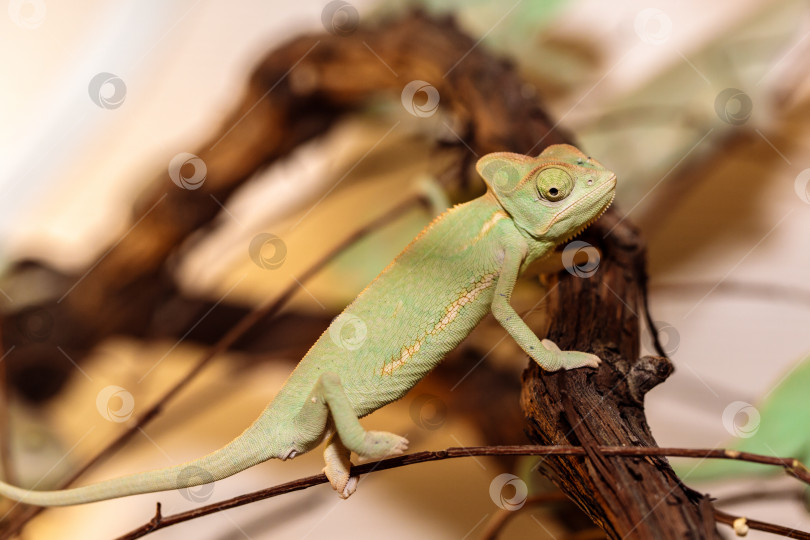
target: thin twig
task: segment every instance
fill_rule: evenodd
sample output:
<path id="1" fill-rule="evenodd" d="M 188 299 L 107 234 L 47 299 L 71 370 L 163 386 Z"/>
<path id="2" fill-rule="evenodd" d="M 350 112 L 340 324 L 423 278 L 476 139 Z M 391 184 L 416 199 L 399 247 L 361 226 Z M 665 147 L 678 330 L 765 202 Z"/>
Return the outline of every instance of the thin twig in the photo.
<path id="1" fill-rule="evenodd" d="M 779 300 L 791 303 L 798 303 L 810 305 L 810 291 L 799 287 L 781 285 L 777 283 L 755 282 L 742 282 L 730 280 L 726 280 L 720 283 L 704 281 L 675 282 L 653 283 L 650 288 L 658 292 L 673 292 L 679 295 L 685 293 L 703 294 L 710 289 L 715 288 L 715 292 L 761 299 L 767 301 Z"/>
<path id="2" fill-rule="evenodd" d="M 107 458 L 122 447 L 137 433 L 159 415 L 168 404 L 182 390 L 203 370 L 213 358 L 226 351 L 241 337 L 258 323 L 276 314 L 292 297 L 299 289 L 299 284 L 294 282 L 287 287 L 281 295 L 257 307 L 245 316 L 202 356 L 192 368 L 168 390 L 129 427 L 100 451 L 61 485 L 60 490 L 69 486 L 95 465 Z M 420 204 L 425 204 L 425 199 L 420 195 L 414 195 L 404 200 L 385 213 L 356 230 L 319 259 L 297 278 L 299 282 L 305 283 L 336 257 L 363 237 L 383 225 L 387 224 Z M 27 507 L 11 522 L 9 529 L 12 535 L 18 533 L 24 525 L 45 508 L 43 507 Z"/>
<path id="3" fill-rule="evenodd" d="M 637 270 L 640 282 L 639 287 L 641 294 L 641 298 L 644 314 L 644 318 L 649 334 L 652 338 L 653 345 L 657 353 L 664 358 L 669 358 L 660 341 L 659 332 L 651 313 L 649 306 L 650 292 L 649 277 L 646 266 L 646 257 L 639 259 L 639 266 Z"/>
<path id="4" fill-rule="evenodd" d="M 715 509 L 715 517 L 716 521 L 731 526 L 736 532 L 735 523 L 739 520 L 744 519 L 744 526 L 750 529 L 758 530 L 780 535 L 789 538 L 804 540 L 810 540 L 810 533 L 799 530 L 761 521 L 748 519 L 737 516 Z M 739 536 L 745 536 L 742 532 Z"/>
<path id="5" fill-rule="evenodd" d="M 352 475 L 359 475 L 421 463 L 473 456 L 533 455 L 538 456 L 588 456 L 584 447 L 567 446 L 508 445 L 502 446 L 455 447 L 437 451 L 426 451 L 393 457 L 352 467 Z M 210 514 L 311 487 L 328 482 L 325 474 L 319 474 L 275 486 L 183 512 L 167 516 L 157 515 L 148 523 L 122 536 L 117 540 L 131 540 L 142 537 L 156 530 Z M 781 458 L 722 449 L 704 449 L 600 446 L 593 448 L 603 456 L 631 457 L 664 456 L 688 457 L 702 459 L 729 459 L 781 466 L 790 474 L 810 485 L 810 472 L 797 460 L 790 458 Z M 765 524 L 775 529 L 779 526 Z"/>
<path id="6" fill-rule="evenodd" d="M 803 504 L 805 488 L 799 487 L 790 487 L 788 488 L 772 489 L 770 490 L 760 489 L 753 491 L 747 488 L 743 491 L 729 495 L 725 495 L 714 500 L 714 505 L 723 506 L 752 502 L 775 501 L 791 501 Z"/>

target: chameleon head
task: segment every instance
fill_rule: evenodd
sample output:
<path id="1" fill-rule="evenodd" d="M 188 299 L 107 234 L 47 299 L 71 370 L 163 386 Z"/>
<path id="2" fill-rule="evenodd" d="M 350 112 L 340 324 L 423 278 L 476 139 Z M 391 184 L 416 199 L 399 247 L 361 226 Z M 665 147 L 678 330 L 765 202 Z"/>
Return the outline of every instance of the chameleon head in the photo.
<path id="1" fill-rule="evenodd" d="M 521 229 L 531 236 L 559 243 L 577 234 L 602 214 L 609 206 L 615 194 L 616 175 L 571 145 L 550 145 L 537 158 L 506 152 L 487 154 L 477 162 L 476 169 L 483 178 L 499 203 Z"/>

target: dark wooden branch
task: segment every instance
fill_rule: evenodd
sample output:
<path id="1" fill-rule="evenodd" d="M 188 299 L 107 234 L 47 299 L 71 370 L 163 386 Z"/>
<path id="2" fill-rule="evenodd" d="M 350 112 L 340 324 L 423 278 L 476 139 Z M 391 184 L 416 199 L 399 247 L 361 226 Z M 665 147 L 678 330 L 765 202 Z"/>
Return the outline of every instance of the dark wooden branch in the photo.
<path id="1" fill-rule="evenodd" d="M 7 353 L 2 341 L 2 336 L 0 336 L 0 468 L 3 480 L 7 483 L 15 483 L 16 477 L 11 456 L 11 442 L 9 420 L 9 402 L 8 395 L 7 364 L 4 360 Z"/>
<path id="2" fill-rule="evenodd" d="M 605 531 L 610 538 L 719 538 L 712 519 L 701 508 L 702 496 L 683 485 L 664 459 L 610 460 L 597 448 L 602 445 L 623 445 L 642 448 L 656 446 L 644 416 L 643 399 L 646 393 L 670 374 L 672 367 L 668 359 L 661 357 L 639 357 L 639 322 L 643 296 L 644 245 L 637 231 L 615 214 L 608 214 L 588 231 L 584 239 L 601 250 L 603 255 L 596 273 L 590 277 L 579 277 L 563 271 L 558 277 L 558 285 L 551 293 L 549 302 L 550 338 L 563 349 L 594 352 L 604 360 L 598 370 L 582 369 L 569 372 L 545 373 L 534 364 L 525 372 L 522 401 L 531 440 L 538 444 L 584 446 L 590 459 L 551 458 L 543 462 L 541 470 Z"/>
<path id="3" fill-rule="evenodd" d="M 810 475 L 805 467 L 794 459 L 743 453 L 721 449 L 694 449 L 627 447 L 606 446 L 587 448 L 579 447 L 512 445 L 513 446 L 454 447 L 439 451 L 425 451 L 389 458 L 352 467 L 352 474 L 359 475 L 421 463 L 476 456 L 526 455 L 543 456 L 577 456 L 588 461 L 595 452 L 601 459 L 607 456 L 625 458 L 620 460 L 609 460 L 619 462 L 643 461 L 651 457 L 670 456 L 689 457 L 701 459 L 735 459 L 780 466 L 788 470 L 801 470 L 803 482 L 810 482 Z M 118 540 L 134 540 L 161 529 L 200 517 L 329 482 L 323 473 L 289 482 L 169 516 L 162 516 L 159 503 L 155 516 L 146 524 L 118 538 Z M 758 528 L 754 524 L 770 527 L 771 531 L 793 531 L 776 525 L 751 521 L 749 527 Z M 800 531 L 793 532 L 807 534 Z"/>

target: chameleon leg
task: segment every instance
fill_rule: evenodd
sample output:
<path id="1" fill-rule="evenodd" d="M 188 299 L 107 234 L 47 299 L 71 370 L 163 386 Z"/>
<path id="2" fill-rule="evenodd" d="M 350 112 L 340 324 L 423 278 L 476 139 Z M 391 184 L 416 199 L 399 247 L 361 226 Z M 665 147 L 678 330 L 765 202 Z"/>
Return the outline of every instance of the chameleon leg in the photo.
<path id="1" fill-rule="evenodd" d="M 588 353 L 576 351 L 561 351 L 558 346 L 548 339 L 540 340 L 521 318 L 509 303 L 519 271 L 522 255 L 515 250 L 506 249 L 502 268 L 496 286 L 491 307 L 492 314 L 516 342 L 534 361 L 544 369 L 550 371 L 583 367 L 597 367 L 601 361 L 598 356 Z"/>
<path id="2" fill-rule="evenodd" d="M 402 453 L 407 447 L 407 440 L 395 434 L 381 431 L 366 431 L 362 426 L 341 384 L 339 376 L 331 372 L 322 374 L 301 410 L 295 418 L 298 433 L 322 433 L 325 426 L 326 412 L 330 414 L 338 436 L 345 447 L 364 458 L 377 459 L 390 455 Z"/>
<path id="3" fill-rule="evenodd" d="M 350 475 L 351 462 L 350 461 L 350 451 L 342 442 L 337 434 L 332 434 L 328 440 L 324 452 L 325 466 L 323 470 L 330 482 L 333 488 L 337 491 L 341 498 L 348 498 L 356 489 L 359 477 Z"/>

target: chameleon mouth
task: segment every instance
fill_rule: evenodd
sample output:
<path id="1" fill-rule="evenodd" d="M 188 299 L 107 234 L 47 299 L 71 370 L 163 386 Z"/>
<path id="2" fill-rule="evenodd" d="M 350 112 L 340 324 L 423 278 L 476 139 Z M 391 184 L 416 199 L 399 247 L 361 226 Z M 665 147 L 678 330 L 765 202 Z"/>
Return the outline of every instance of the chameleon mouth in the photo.
<path id="1" fill-rule="evenodd" d="M 606 194 L 610 193 L 610 198 L 606 202 L 602 204 L 602 207 L 595 216 L 584 223 L 563 239 L 556 240 L 557 244 L 563 243 L 578 235 L 582 232 L 602 215 L 611 205 L 615 197 L 616 174 L 613 174 L 604 185 L 583 196 L 571 203 L 558 214 L 544 229 L 543 234 L 547 233 L 558 221 L 565 218 L 578 207 L 587 207 L 591 201 L 602 199 Z"/>
<path id="2" fill-rule="evenodd" d="M 594 217 L 581 226 L 573 233 L 566 238 L 559 241 L 558 246 L 560 246 L 568 242 L 582 233 L 586 229 L 603 215 L 608 209 L 612 204 L 615 198 L 615 191 L 611 196 L 610 200 L 606 204 L 600 212 Z"/>

